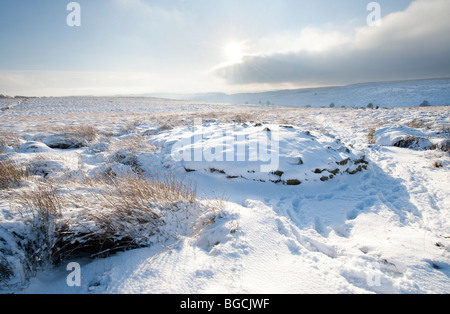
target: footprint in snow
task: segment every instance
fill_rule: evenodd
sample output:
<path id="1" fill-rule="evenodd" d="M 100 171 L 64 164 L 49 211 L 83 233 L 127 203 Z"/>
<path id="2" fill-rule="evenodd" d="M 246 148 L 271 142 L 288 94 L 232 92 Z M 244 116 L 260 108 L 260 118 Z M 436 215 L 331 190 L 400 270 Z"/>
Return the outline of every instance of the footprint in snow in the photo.
<path id="1" fill-rule="evenodd" d="M 290 237 L 292 236 L 291 232 L 287 229 L 285 225 L 281 220 L 282 219 L 277 218 L 275 221 L 276 225 L 277 225 L 277 229 L 280 234 L 286 236 L 286 237 Z"/>
<path id="2" fill-rule="evenodd" d="M 292 206 L 295 212 L 298 212 L 300 208 L 300 199 L 294 199 L 292 202 Z"/>
<path id="3" fill-rule="evenodd" d="M 292 233 L 286 226 L 284 222 L 280 219 L 278 217 L 275 221 L 278 231 L 281 235 L 285 237 L 285 243 L 288 248 L 293 254 L 298 255 L 300 254 L 301 248 L 299 244 L 297 242 L 294 235 Z"/>
<path id="4" fill-rule="evenodd" d="M 334 194 L 321 194 L 317 196 L 317 200 L 319 201 L 323 201 L 332 199 L 334 196 Z"/>
<path id="5" fill-rule="evenodd" d="M 320 218 L 319 217 L 315 217 L 314 220 L 314 229 L 321 235 L 325 237 L 329 236 L 328 235 L 325 231 L 323 224 Z"/>
<path id="6" fill-rule="evenodd" d="M 357 209 L 361 211 L 367 208 L 371 208 L 372 207 L 376 204 L 377 200 L 376 198 L 369 198 L 359 203 L 356 206 Z"/>

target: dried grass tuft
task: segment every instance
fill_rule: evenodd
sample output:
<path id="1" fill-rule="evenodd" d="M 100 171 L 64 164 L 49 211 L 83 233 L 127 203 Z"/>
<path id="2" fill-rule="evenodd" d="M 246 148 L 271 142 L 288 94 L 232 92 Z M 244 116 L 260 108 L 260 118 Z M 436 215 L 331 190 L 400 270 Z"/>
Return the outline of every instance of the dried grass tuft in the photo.
<path id="1" fill-rule="evenodd" d="M 148 246 L 151 237 L 160 233 L 160 229 L 165 223 L 165 218 L 168 212 L 175 211 L 193 204 L 196 199 L 196 190 L 192 184 L 187 184 L 180 180 L 176 179 L 174 174 L 166 174 L 161 177 L 156 175 L 150 178 L 146 178 L 141 174 L 129 173 L 116 176 L 105 176 L 83 181 L 90 186 L 88 194 L 74 199 L 78 207 L 84 208 L 78 220 L 83 222 L 65 239 L 66 244 L 62 249 L 62 254 L 67 255 L 85 253 L 97 256 L 110 254 L 119 251 Z"/>
<path id="2" fill-rule="evenodd" d="M 370 128 L 368 131 L 367 136 L 368 144 L 375 144 L 376 140 L 375 142 L 375 137 L 376 129 L 374 128 Z"/>
<path id="3" fill-rule="evenodd" d="M 7 189 L 16 187 L 20 186 L 21 182 L 29 176 L 26 170 L 25 170 L 13 160 L 6 156 L 0 156 L 0 189 Z"/>
<path id="4" fill-rule="evenodd" d="M 17 134 L 10 132 L 4 131 L 0 131 L 0 149 L 11 148 L 18 148 L 20 145 L 20 138 Z"/>
<path id="5" fill-rule="evenodd" d="M 29 229 L 27 240 L 22 243 L 29 264 L 29 268 L 33 271 L 37 269 L 41 266 L 54 263 L 58 258 L 58 243 L 61 239 L 64 228 L 62 209 L 65 205 L 65 201 L 57 189 L 50 183 L 46 183 L 38 182 L 35 188 L 18 192 L 16 199 L 17 209 L 22 215 L 26 224 Z"/>
<path id="6" fill-rule="evenodd" d="M 53 131 L 64 137 L 63 143 L 60 144 L 61 148 L 72 148 L 87 147 L 95 141 L 98 137 L 100 132 L 95 128 L 89 125 L 80 125 L 76 126 L 66 126 L 57 128 Z M 58 143 L 55 144 L 57 147 Z M 55 147 L 49 146 L 53 148 Z"/>

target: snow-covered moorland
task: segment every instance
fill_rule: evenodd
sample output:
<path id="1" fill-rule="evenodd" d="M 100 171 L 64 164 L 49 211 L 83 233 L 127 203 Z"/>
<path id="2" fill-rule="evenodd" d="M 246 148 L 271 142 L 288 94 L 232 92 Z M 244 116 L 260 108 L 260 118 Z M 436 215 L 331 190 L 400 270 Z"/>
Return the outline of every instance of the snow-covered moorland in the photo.
<path id="1" fill-rule="evenodd" d="M 450 178 L 450 123 L 448 107 L 372 109 L 336 108 L 293 108 L 183 102 L 144 98 L 40 98 L 24 100 L 2 100 L 0 118 L 0 292 L 6 293 L 368 293 L 450 293 L 450 199 L 448 189 Z M 71 261 L 81 265 L 81 286 L 69 286 L 67 266 Z"/>

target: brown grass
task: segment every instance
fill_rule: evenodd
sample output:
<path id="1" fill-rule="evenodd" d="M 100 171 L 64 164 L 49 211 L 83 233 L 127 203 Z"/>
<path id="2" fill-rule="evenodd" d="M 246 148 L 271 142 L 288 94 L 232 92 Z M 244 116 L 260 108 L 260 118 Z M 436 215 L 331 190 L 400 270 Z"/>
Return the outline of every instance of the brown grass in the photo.
<path id="1" fill-rule="evenodd" d="M 89 125 L 79 125 L 77 126 L 67 126 L 55 128 L 54 130 L 56 133 L 65 134 L 72 142 L 76 143 L 80 143 L 84 146 L 88 146 L 91 143 L 96 140 L 100 132 L 95 128 Z"/>
<path id="2" fill-rule="evenodd" d="M 20 144 L 20 138 L 17 134 L 10 132 L 4 131 L 0 131 L 0 149 L 5 148 L 14 148 L 19 146 Z"/>
<path id="3" fill-rule="evenodd" d="M 22 181 L 28 177 L 27 171 L 23 169 L 14 161 L 8 157 L 4 156 L 0 156 L 0 189 L 7 189 L 11 188 L 18 187 Z"/>
<path id="4" fill-rule="evenodd" d="M 431 125 L 423 120 L 421 119 L 415 119 L 405 125 L 411 128 L 420 129 L 425 129 L 423 128 L 430 129 L 431 127 Z"/>
<path id="5" fill-rule="evenodd" d="M 242 124 L 247 123 L 254 121 L 258 120 L 257 119 L 255 114 L 250 112 L 246 112 L 244 113 L 239 113 L 235 115 L 233 115 L 229 117 L 225 117 L 225 121 L 229 121 L 231 122 L 238 123 Z"/>
<path id="6" fill-rule="evenodd" d="M 25 250 L 32 269 L 36 269 L 40 266 L 53 263 L 58 259 L 58 253 L 57 244 L 62 236 L 63 224 L 62 218 L 63 218 L 62 210 L 65 204 L 64 200 L 57 190 L 52 184 L 39 182 L 34 189 L 18 192 L 16 199 L 16 203 L 20 206 L 17 208 L 29 225 L 31 231 L 31 235 L 26 244 Z"/>
<path id="7" fill-rule="evenodd" d="M 47 184 L 40 182 L 37 185 L 36 189 L 31 190 L 23 191 L 18 194 L 18 203 L 24 208 L 29 209 L 34 216 L 38 218 L 39 221 L 46 224 L 50 221 L 55 218 L 61 218 L 62 216 L 63 201 L 56 188 L 51 184 L 52 183 Z"/>
<path id="8" fill-rule="evenodd" d="M 126 134 L 134 133 L 137 129 L 138 126 L 143 124 L 145 123 L 145 119 L 141 118 L 135 118 L 135 119 L 127 123 L 121 128 L 119 130 L 121 134 L 125 133 Z"/>
<path id="9" fill-rule="evenodd" d="M 196 206 L 196 192 L 192 185 L 175 178 L 175 174 L 170 174 L 146 178 L 141 175 L 132 173 L 113 177 L 84 178 L 70 183 L 67 189 L 57 188 L 50 181 L 36 182 L 28 188 L 15 192 L 12 205 L 22 216 L 25 229 L 23 234 L 12 235 L 16 241 L 14 259 L 6 260 L 0 250 L 0 279 L 6 283 L 10 277 L 16 276 L 16 261 L 22 265 L 21 275 L 25 281 L 35 275 L 37 270 L 44 266 L 57 263 L 74 256 L 106 256 L 116 252 L 150 245 L 154 235 L 164 237 L 161 228 L 181 210 L 182 216 L 186 212 L 186 218 L 191 205 Z"/>
<path id="10" fill-rule="evenodd" d="M 154 145 L 148 143 L 146 138 L 144 136 L 138 135 L 136 134 L 131 136 L 126 139 L 112 142 L 110 146 L 110 150 L 115 151 L 123 150 L 130 151 L 138 152 L 143 151 L 154 151 L 158 148 Z"/>
<path id="11" fill-rule="evenodd" d="M 375 144 L 375 137 L 376 129 L 374 128 L 370 128 L 368 131 L 367 136 L 368 144 Z"/>
<path id="12" fill-rule="evenodd" d="M 382 127 L 388 123 L 389 122 L 383 121 L 377 121 L 373 123 L 368 130 L 367 136 L 368 144 L 375 144 L 375 136 L 376 130 Z"/>
<path id="13" fill-rule="evenodd" d="M 127 212 L 131 209 L 137 209 L 146 212 L 155 208 L 160 208 L 173 205 L 179 202 L 193 202 L 195 199 L 196 191 L 192 186 L 184 183 L 180 180 L 176 179 L 174 174 L 165 174 L 160 177 L 156 174 L 148 179 L 141 174 L 129 173 L 113 177 L 106 177 L 99 179 L 98 183 L 102 186 L 100 194 L 104 201 L 105 205 L 109 204 L 109 207 L 119 211 Z"/>
<path id="14" fill-rule="evenodd" d="M 84 221 L 79 227 L 77 233 L 69 233 L 65 244 L 61 249 L 61 254 L 66 255 L 85 253 L 97 256 L 110 254 L 119 251 L 147 246 L 151 236 L 159 233 L 160 229 L 165 223 L 164 218 L 167 211 L 175 211 L 188 204 L 194 203 L 196 199 L 196 191 L 192 184 L 189 184 L 175 178 L 174 174 L 146 178 L 141 174 L 130 173 L 114 176 L 107 176 L 95 178 L 85 178 L 83 182 L 84 186 L 90 186 L 86 195 L 72 197 L 73 204 L 82 209 L 78 220 Z"/>
<path id="15" fill-rule="evenodd" d="M 213 225 L 218 217 L 220 217 L 222 211 L 225 206 L 223 198 L 217 198 L 209 203 L 207 208 L 195 221 L 193 225 L 193 232 L 194 236 L 198 236 L 206 227 Z"/>

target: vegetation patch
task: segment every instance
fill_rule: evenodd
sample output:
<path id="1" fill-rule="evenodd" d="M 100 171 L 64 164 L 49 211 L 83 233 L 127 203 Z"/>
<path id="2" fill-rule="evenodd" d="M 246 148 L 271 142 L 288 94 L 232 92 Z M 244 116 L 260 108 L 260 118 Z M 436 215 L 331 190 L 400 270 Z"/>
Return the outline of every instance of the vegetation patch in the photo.
<path id="1" fill-rule="evenodd" d="M 171 174 L 147 178 L 140 174 L 130 173 L 116 176 L 104 176 L 93 179 L 86 177 L 78 183 L 71 182 L 70 189 L 55 185 L 49 181 L 32 183 L 28 189 L 17 191 L 12 199 L 11 207 L 19 212 L 22 219 L 13 230 L 7 230 L 0 226 L 0 285 L 9 282 L 10 278 L 21 278 L 26 281 L 43 267 L 77 257 L 103 257 L 122 251 L 148 246 L 155 241 L 168 237 L 163 230 L 168 223 L 176 223 L 175 229 L 183 219 L 173 217 L 180 215 L 186 219 L 198 205 L 195 185 L 177 179 Z"/>
<path id="2" fill-rule="evenodd" d="M 220 170 L 215 168 L 211 168 L 209 169 L 211 173 L 216 173 L 225 174 L 225 171 L 224 170 Z"/>
<path id="3" fill-rule="evenodd" d="M 78 148 L 87 147 L 94 142 L 97 138 L 98 134 L 98 130 L 90 126 L 86 125 L 81 125 L 79 126 L 72 126 L 61 128 L 56 129 L 57 134 L 49 136 L 45 140 L 45 144 L 49 147 L 53 149 L 74 149 Z"/>
<path id="4" fill-rule="evenodd" d="M 285 181 L 285 184 L 289 186 L 297 186 L 301 184 L 301 181 L 296 179 L 292 179 Z"/>
<path id="5" fill-rule="evenodd" d="M 278 176 L 278 177 L 282 177 L 284 173 L 283 171 L 278 171 L 280 170 L 272 172 L 272 174 Z"/>
<path id="6" fill-rule="evenodd" d="M 21 182 L 28 177 L 28 172 L 19 165 L 13 160 L 6 156 L 0 156 L 0 189 L 5 189 L 12 188 L 20 186 Z"/>

